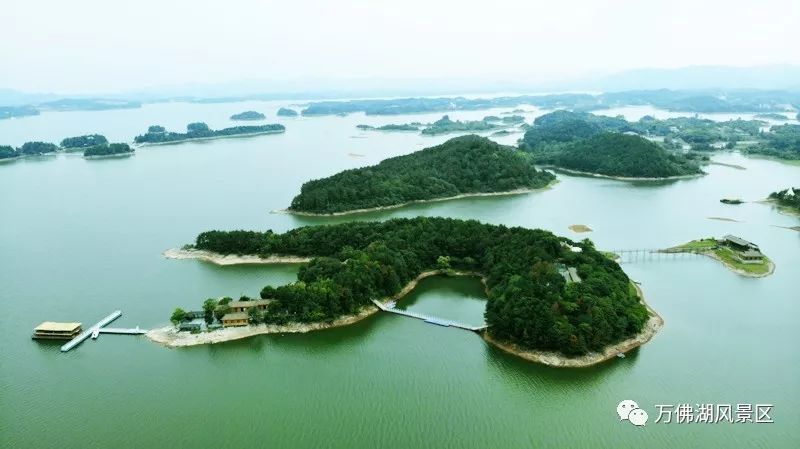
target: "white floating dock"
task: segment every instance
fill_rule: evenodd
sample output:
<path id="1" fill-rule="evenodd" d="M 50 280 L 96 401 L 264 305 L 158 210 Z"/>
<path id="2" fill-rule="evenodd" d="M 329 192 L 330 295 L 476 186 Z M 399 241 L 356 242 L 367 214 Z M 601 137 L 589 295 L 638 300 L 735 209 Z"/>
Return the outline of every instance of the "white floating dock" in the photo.
<path id="1" fill-rule="evenodd" d="M 66 352 L 72 349 L 91 336 L 94 331 L 110 323 L 122 315 L 121 311 L 117 310 L 112 313 L 94 325 L 90 327 L 61 347 L 61 352 Z"/>

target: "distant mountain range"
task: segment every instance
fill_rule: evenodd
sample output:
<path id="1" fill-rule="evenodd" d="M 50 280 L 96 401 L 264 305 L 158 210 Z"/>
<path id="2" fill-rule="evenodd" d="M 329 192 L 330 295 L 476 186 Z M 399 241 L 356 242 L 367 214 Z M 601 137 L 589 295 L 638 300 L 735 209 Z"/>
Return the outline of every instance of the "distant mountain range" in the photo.
<path id="1" fill-rule="evenodd" d="M 42 109 L 66 110 L 73 107 L 80 108 L 82 103 L 93 109 L 125 107 L 138 107 L 138 103 L 177 100 L 207 102 L 235 101 L 239 100 L 314 99 L 481 94 L 486 97 L 491 93 L 606 92 L 663 89 L 683 90 L 734 89 L 785 90 L 800 91 L 800 66 L 788 65 L 772 65 L 748 67 L 714 66 L 695 66 L 672 69 L 637 69 L 606 75 L 547 82 L 527 82 L 523 80 L 411 79 L 379 79 L 345 80 L 324 79 L 300 81 L 255 80 L 199 85 L 173 86 L 124 92 L 81 95 L 65 95 L 54 93 L 32 93 L 0 88 L 0 106 L 30 106 Z"/>

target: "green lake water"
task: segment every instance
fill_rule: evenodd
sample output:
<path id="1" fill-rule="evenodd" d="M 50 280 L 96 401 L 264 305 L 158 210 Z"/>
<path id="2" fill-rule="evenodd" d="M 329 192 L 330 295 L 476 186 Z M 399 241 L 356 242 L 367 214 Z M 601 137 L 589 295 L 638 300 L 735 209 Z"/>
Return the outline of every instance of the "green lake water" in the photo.
<path id="1" fill-rule="evenodd" d="M 296 217 L 269 212 L 286 207 L 304 181 L 437 144 L 452 136 L 423 137 L 415 133 L 361 132 L 354 125 L 436 120 L 441 114 L 370 117 L 275 118 L 273 113 L 286 101 L 204 105 L 173 103 L 120 111 L 48 113 L 36 117 L 0 121 L 0 144 L 19 145 L 27 140 L 58 141 L 64 137 L 99 131 L 114 141 L 127 141 L 153 123 L 180 130 L 190 121 L 205 121 L 213 128 L 234 125 L 226 117 L 250 109 L 266 112 L 269 121 L 286 124 L 286 134 L 142 148 L 131 158 L 86 161 L 80 155 L 58 155 L 0 164 L 0 330 L 0 448 L 274 447 L 279 448 L 331 448 L 732 447 L 793 448 L 800 442 L 800 305 L 800 233 L 782 227 L 800 226 L 800 219 L 779 213 L 772 205 L 755 203 L 772 191 L 800 184 L 800 166 L 722 153 L 714 159 L 746 167 L 709 166 L 704 178 L 660 183 L 631 183 L 562 175 L 552 189 L 525 195 L 457 200 L 334 219 Z M 774 275 L 761 279 L 742 278 L 709 258 L 628 261 L 621 264 L 630 277 L 640 282 L 649 303 L 665 318 L 665 327 L 650 343 L 622 358 L 588 369 L 555 369 L 523 361 L 487 345 L 477 334 L 382 313 L 351 326 L 302 335 L 273 335 L 210 346 L 168 350 L 141 337 L 104 335 L 63 355 L 56 344 L 31 341 L 31 330 L 41 321 L 79 321 L 88 326 L 118 308 L 124 313 L 114 326 L 151 328 L 165 325 L 174 307 L 195 308 L 208 296 L 255 294 L 266 284 L 278 285 L 295 279 L 296 266 L 218 266 L 191 260 L 166 260 L 161 252 L 192 241 L 198 232 L 211 229 L 290 229 L 301 225 L 421 215 L 454 217 L 546 229 L 574 239 L 591 238 L 600 249 L 662 248 L 697 238 L 732 233 L 758 243 L 777 265 Z M 485 301 L 479 280 L 472 278 L 434 278 L 424 280 L 398 307 L 480 325 Z M 655 424 L 656 405 L 682 403 L 773 403 L 773 424 Z M 644 429 L 619 421 L 614 408 L 623 399 L 635 399 L 651 416 Z M 451 112 L 452 119 L 476 119 L 505 110 Z M 733 195 L 750 202 L 738 206 L 723 205 L 717 200 Z M 587 224 L 595 231 L 579 235 L 567 229 L 572 224 Z M 512 144 L 521 133 L 498 139 Z M 540 113 L 529 107 L 528 120 Z"/>

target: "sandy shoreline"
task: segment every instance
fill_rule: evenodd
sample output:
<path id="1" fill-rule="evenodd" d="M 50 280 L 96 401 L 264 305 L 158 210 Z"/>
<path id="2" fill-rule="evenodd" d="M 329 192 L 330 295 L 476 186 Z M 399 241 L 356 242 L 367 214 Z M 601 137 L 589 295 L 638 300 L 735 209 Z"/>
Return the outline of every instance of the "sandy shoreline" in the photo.
<path id="1" fill-rule="evenodd" d="M 187 332 L 180 332 L 172 325 L 150 330 L 146 335 L 150 340 L 168 347 L 184 347 L 233 341 L 259 335 L 282 333 L 302 333 L 333 328 L 353 324 L 376 313 L 380 310 L 372 304 L 361 308 L 360 312 L 354 315 L 342 316 L 331 322 L 299 323 L 291 323 L 284 325 L 270 325 L 264 324 L 225 328 L 213 331 L 194 334 Z M 391 297 L 383 298 L 381 302 L 395 301 L 400 300 L 415 288 L 420 281 L 428 277 L 439 275 L 472 276 L 482 276 L 477 273 L 455 271 L 431 270 L 422 273 L 408 283 L 396 294 Z"/>
<path id="2" fill-rule="evenodd" d="M 392 205 L 369 208 L 351 210 L 329 213 L 317 213 L 297 211 L 286 209 L 274 210 L 270 213 L 279 213 L 299 216 L 318 217 L 328 217 L 339 216 L 389 210 L 405 207 L 411 205 L 437 202 L 453 200 L 472 197 L 483 197 L 513 195 L 525 194 L 550 189 L 559 180 L 553 180 L 545 186 L 540 188 L 520 189 L 516 189 L 508 191 L 498 192 L 468 193 L 447 197 L 422 200 L 418 200 Z"/>
<path id="3" fill-rule="evenodd" d="M 642 331 L 635 336 L 605 348 L 602 352 L 590 353 L 577 357 L 567 357 L 560 353 L 534 350 L 522 348 L 514 344 L 499 341 L 490 336 L 488 331 L 482 333 L 484 340 L 504 351 L 527 360 L 554 367 L 575 368 L 589 367 L 616 357 L 618 353 L 625 353 L 649 342 L 664 325 L 664 319 L 646 303 L 643 293 L 638 285 L 632 283 L 635 287 L 642 302 L 647 309 L 650 316 Z"/>
<path id="4" fill-rule="evenodd" d="M 296 264 L 309 262 L 312 258 L 308 257 L 277 255 L 271 255 L 267 258 L 253 255 L 225 255 L 209 251 L 192 249 L 181 249 L 173 248 L 164 251 L 163 256 L 169 259 L 183 260 L 186 259 L 196 259 L 222 266 L 245 264 Z"/>
<path id="5" fill-rule="evenodd" d="M 264 324 L 227 328 L 196 334 L 185 332 L 178 332 L 174 326 L 168 326 L 151 330 L 145 335 L 152 341 L 168 347 L 186 347 L 207 344 L 214 344 L 243 339 L 259 335 L 282 333 L 304 333 L 354 324 L 378 312 L 378 308 L 374 306 L 364 306 L 358 314 L 341 317 L 331 322 L 301 323 L 291 323 L 284 325 L 270 325 Z M 487 331 L 480 332 L 486 342 L 512 354 L 527 360 L 555 367 L 588 367 L 616 357 L 619 352 L 624 353 L 648 342 L 663 327 L 663 320 L 645 301 L 641 290 L 638 285 L 634 284 L 643 304 L 647 307 L 650 317 L 641 333 L 629 339 L 608 347 L 601 353 L 592 353 L 579 357 L 567 357 L 559 353 L 530 350 L 512 344 L 501 342 L 491 337 Z M 475 272 L 437 269 L 423 272 L 409 282 L 396 294 L 391 297 L 383 298 L 381 302 L 398 301 L 410 293 L 423 279 L 437 275 L 479 277 L 485 287 L 487 279 L 481 273 Z"/>
<path id="6" fill-rule="evenodd" d="M 174 144 L 179 144 L 187 142 L 200 141 L 215 140 L 228 138 L 249 137 L 270 134 L 275 134 L 284 133 L 286 129 L 278 131 L 268 131 L 249 133 L 231 135 L 190 138 L 175 141 L 163 142 L 152 142 L 134 143 L 133 145 L 135 148 L 151 146 L 169 145 Z"/>
<path id="7" fill-rule="evenodd" d="M 705 173 L 664 177 L 651 178 L 645 177 L 627 177 L 606 175 L 569 169 L 557 166 L 549 165 L 542 165 L 543 168 L 549 168 L 569 174 L 608 179 L 623 181 L 666 181 L 673 180 L 690 179 L 705 176 Z"/>

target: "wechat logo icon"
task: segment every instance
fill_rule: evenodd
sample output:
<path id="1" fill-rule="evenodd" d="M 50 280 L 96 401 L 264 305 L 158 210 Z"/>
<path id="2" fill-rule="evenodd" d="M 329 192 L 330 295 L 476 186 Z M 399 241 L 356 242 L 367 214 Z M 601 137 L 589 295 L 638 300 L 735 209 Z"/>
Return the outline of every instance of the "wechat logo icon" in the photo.
<path id="1" fill-rule="evenodd" d="M 617 406 L 617 413 L 621 421 L 625 420 L 636 426 L 645 426 L 648 419 L 648 415 L 646 411 L 640 408 L 636 402 L 632 400 L 622 400 Z"/>

